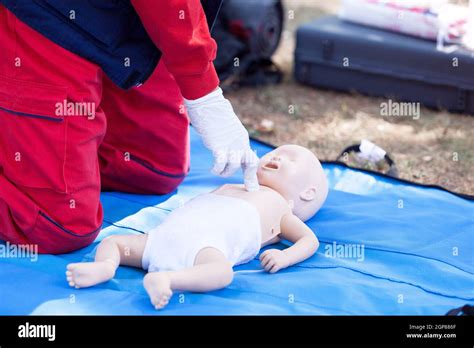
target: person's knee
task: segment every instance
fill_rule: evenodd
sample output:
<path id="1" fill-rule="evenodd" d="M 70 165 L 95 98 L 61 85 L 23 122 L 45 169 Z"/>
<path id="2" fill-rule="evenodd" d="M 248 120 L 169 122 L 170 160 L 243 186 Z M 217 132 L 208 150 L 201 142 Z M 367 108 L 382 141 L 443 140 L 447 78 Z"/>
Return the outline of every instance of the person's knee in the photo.
<path id="1" fill-rule="evenodd" d="M 100 231 L 101 224 L 91 230 L 74 230 L 67 227 L 67 225 L 59 223 L 43 213 L 38 216 L 37 222 L 28 237 L 30 241 L 38 246 L 38 252 L 46 254 L 59 254 L 72 252 L 88 246 L 93 243 Z"/>
<path id="2" fill-rule="evenodd" d="M 140 159 L 136 156 L 124 157 L 123 153 L 107 143 L 103 143 L 99 155 L 101 166 L 101 173 L 102 189 L 106 191 L 113 191 L 126 192 L 138 194 L 153 194 L 162 195 L 171 193 L 179 186 L 186 176 L 187 172 L 183 172 L 183 167 L 188 166 L 187 159 L 183 159 L 186 164 L 172 165 L 159 165 L 160 161 L 157 159 L 153 162 Z"/>
<path id="3" fill-rule="evenodd" d="M 34 245 L 39 253 L 58 254 L 74 251 L 87 246 L 93 242 L 100 231 L 103 217 L 103 211 L 99 199 L 100 192 L 89 191 L 80 193 L 68 194 L 58 193 L 53 190 L 25 188 L 20 189 L 4 176 L 0 175 L 0 185 L 2 189 L 0 193 L 0 236 L 7 241 L 16 244 L 23 244 Z"/>
<path id="4" fill-rule="evenodd" d="M 184 179 L 184 175 L 182 178 L 177 178 L 166 180 L 160 179 L 162 178 L 157 178 L 156 182 L 151 184 L 150 191 L 151 191 L 156 194 L 162 195 L 171 193 L 177 189 Z"/>
<path id="5" fill-rule="evenodd" d="M 176 190 L 179 185 L 181 184 L 185 177 L 169 177 L 154 173 L 143 173 L 138 172 L 137 175 L 126 184 L 121 187 L 120 191 L 129 192 L 139 194 L 145 194 L 164 195 L 169 194 Z"/>

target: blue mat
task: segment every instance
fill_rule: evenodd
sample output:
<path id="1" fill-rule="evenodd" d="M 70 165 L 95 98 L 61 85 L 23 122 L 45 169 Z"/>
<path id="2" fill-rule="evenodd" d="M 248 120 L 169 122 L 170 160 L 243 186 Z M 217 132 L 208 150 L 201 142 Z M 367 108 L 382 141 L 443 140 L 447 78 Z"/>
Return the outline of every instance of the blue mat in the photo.
<path id="1" fill-rule="evenodd" d="M 237 268 L 233 283 L 226 289 L 205 294 L 184 293 L 175 295 L 166 309 L 158 312 L 152 308 L 142 284 L 144 271 L 125 267 L 120 268 L 114 280 L 90 289 L 72 290 L 65 281 L 65 267 L 69 262 L 92 261 L 98 241 L 109 235 L 141 233 L 157 225 L 170 211 L 197 194 L 209 191 L 226 182 L 240 183 L 239 175 L 229 180 L 210 176 L 211 156 L 203 147 L 196 134 L 192 132 L 192 171 L 176 192 L 166 196 L 145 196 L 117 193 L 103 193 L 102 198 L 105 210 L 104 228 L 95 244 L 74 253 L 56 256 L 42 255 L 33 263 L 30 259 L 0 258 L 0 314 L 13 315 L 77 314 L 132 315 L 150 314 L 179 315 L 273 314 L 308 315 L 330 314 L 343 315 L 400 315 L 443 315 L 450 309 L 474 302 L 474 228 L 473 213 L 474 203 L 439 189 L 422 187 L 332 164 L 324 165 L 330 184 L 329 198 L 321 211 L 308 223 L 320 239 L 321 246 L 316 255 L 300 264 L 273 275 L 262 273 L 257 260 Z M 260 156 L 271 149 L 267 146 L 253 142 Z M 351 244 L 358 246 L 359 254 L 348 254 Z M 347 253 L 336 255 L 335 251 L 345 247 Z"/>

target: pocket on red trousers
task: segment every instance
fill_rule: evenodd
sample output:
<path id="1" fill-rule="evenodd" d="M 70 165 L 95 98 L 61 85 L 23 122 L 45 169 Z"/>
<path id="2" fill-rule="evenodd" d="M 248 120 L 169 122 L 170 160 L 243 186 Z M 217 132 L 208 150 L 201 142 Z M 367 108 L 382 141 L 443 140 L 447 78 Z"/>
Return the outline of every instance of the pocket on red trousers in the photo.
<path id="1" fill-rule="evenodd" d="M 0 75 L 0 165 L 3 169 L 3 175 L 16 185 L 39 189 L 44 188 L 64 193 L 68 190 L 64 171 L 66 156 L 67 126 L 63 115 L 57 115 L 57 107 L 58 103 L 62 104 L 67 97 L 67 88 L 16 79 Z"/>

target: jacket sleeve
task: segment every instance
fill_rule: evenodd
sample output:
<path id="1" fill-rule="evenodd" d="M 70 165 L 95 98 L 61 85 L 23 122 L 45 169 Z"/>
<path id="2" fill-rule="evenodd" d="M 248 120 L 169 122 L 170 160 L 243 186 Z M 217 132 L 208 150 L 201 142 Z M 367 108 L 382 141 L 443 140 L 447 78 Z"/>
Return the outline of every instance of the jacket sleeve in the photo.
<path id="1" fill-rule="evenodd" d="M 199 0 L 131 0 L 132 3 L 149 35 L 155 44 L 162 52 L 162 59 L 169 72 L 173 75 L 179 86 L 183 97 L 187 99 L 196 99 L 206 95 L 218 87 L 219 81 L 213 62 L 216 56 L 217 44 L 211 37 L 203 8 Z"/>

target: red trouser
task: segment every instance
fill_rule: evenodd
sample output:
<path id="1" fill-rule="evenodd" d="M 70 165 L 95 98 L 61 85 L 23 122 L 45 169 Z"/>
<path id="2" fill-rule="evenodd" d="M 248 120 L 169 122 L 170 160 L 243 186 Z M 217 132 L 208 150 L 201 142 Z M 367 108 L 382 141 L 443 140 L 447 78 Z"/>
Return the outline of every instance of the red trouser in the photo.
<path id="1" fill-rule="evenodd" d="M 161 63 L 151 77 L 143 86 L 127 91 L 120 90 L 103 75 L 99 67 L 53 43 L 21 22 L 2 6 L 0 7 L 0 239 L 17 244 L 37 244 L 41 253 L 65 253 L 84 247 L 93 242 L 100 230 L 103 218 L 100 194 L 101 189 L 136 193 L 165 194 L 175 189 L 183 180 L 189 165 L 189 146 L 188 119 L 182 108 L 182 97 L 175 81 Z M 84 113 L 86 106 L 95 110 L 95 115 Z"/>

